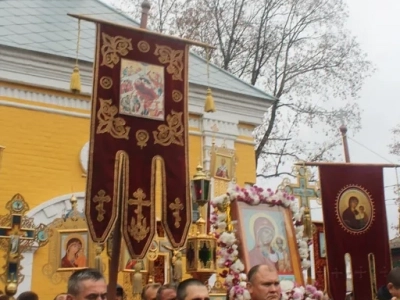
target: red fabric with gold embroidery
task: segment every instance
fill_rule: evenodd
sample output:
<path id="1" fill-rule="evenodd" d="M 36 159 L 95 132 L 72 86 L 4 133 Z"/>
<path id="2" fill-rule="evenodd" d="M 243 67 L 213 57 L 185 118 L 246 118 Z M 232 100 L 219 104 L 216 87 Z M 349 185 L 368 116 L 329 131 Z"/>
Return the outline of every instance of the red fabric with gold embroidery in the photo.
<path id="1" fill-rule="evenodd" d="M 332 165 L 319 166 L 323 212 L 328 264 L 328 282 L 331 295 L 333 299 L 344 299 L 346 294 L 346 277 L 345 254 L 350 254 L 353 278 L 354 300 L 374 299 L 374 278 L 375 276 L 377 288 L 386 284 L 385 278 L 390 268 L 390 253 L 384 194 L 383 171 L 382 166 L 344 165 Z M 370 262 L 370 256 L 374 256 L 375 267 Z"/>
<path id="2" fill-rule="evenodd" d="M 326 244 L 324 236 L 324 228 L 323 223 L 313 222 L 315 229 L 313 233 L 313 249 L 314 255 L 315 277 L 316 284 L 320 290 L 325 290 L 325 275 L 324 270 L 326 266 Z"/>
<path id="3" fill-rule="evenodd" d="M 156 229 L 155 219 L 156 171 L 158 165 L 163 209 L 163 223 L 167 235 L 174 247 L 184 246 L 191 220 L 189 189 L 188 154 L 188 45 L 183 41 L 149 32 L 106 24 L 97 24 L 97 42 L 94 75 L 88 181 L 86 201 L 86 214 L 93 241 L 103 243 L 111 231 L 118 215 L 122 216 L 122 233 L 132 258 L 142 258 L 147 251 Z"/>

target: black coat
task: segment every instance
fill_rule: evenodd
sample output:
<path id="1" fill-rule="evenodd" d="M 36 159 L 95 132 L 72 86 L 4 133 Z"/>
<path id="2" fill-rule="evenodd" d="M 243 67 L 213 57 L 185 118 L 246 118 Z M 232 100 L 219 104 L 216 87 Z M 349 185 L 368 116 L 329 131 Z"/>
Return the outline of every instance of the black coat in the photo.
<path id="1" fill-rule="evenodd" d="M 386 286 L 382 286 L 378 291 L 378 292 L 377 296 L 378 300 L 391 300 L 392 298 L 392 296 L 388 290 Z"/>

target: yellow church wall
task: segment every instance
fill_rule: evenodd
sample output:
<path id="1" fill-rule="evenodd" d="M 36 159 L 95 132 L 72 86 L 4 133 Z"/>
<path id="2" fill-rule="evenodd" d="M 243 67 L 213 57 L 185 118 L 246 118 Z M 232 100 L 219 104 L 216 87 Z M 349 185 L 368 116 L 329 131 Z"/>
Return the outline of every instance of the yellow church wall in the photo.
<path id="1" fill-rule="evenodd" d="M 239 186 L 244 186 L 245 183 L 256 183 L 256 178 L 255 169 L 256 171 L 255 153 L 254 146 L 250 144 L 236 142 L 235 147 L 236 153 L 238 160 L 236 167 L 236 181 Z"/>
<path id="2" fill-rule="evenodd" d="M 82 176 L 83 171 L 80 165 L 79 158 L 81 148 L 89 139 L 89 119 L 79 118 L 57 114 L 54 114 L 11 107 L 1 106 L 0 113 L 1 124 L 0 129 L 0 144 L 6 147 L 3 155 L 2 168 L 0 172 L 0 180 L 2 188 L 0 190 L 0 199 L 9 199 L 16 193 L 21 193 L 29 204 L 31 209 L 45 201 L 61 195 L 84 190 L 86 181 Z M 4 206 L 0 206 L 0 212 L 4 214 Z"/>

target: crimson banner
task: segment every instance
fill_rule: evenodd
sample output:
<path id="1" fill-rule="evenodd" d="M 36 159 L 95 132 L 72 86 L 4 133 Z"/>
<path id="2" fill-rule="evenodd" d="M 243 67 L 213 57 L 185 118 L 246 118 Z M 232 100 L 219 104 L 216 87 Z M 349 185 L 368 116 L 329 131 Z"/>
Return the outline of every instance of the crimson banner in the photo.
<path id="1" fill-rule="evenodd" d="M 384 195 L 383 166 L 343 165 L 333 165 L 319 166 L 324 223 L 328 264 L 328 286 L 332 299 L 344 299 L 346 294 L 346 274 L 352 273 L 354 300 L 375 299 L 376 288 L 386 284 L 386 276 L 391 267 L 390 251 Z M 348 253 L 350 265 L 346 268 L 345 257 Z"/>
<path id="2" fill-rule="evenodd" d="M 315 278 L 316 284 L 320 290 L 324 291 L 326 286 L 325 280 L 326 258 L 326 244 L 325 240 L 324 227 L 323 223 L 319 222 L 313 222 L 313 248 L 315 272 Z"/>
<path id="3" fill-rule="evenodd" d="M 122 217 L 122 234 L 132 258 L 144 258 L 156 231 L 155 216 L 155 197 L 161 197 L 163 208 L 163 223 L 167 236 L 174 247 L 184 246 L 191 222 L 191 207 L 189 190 L 188 149 L 188 44 L 184 41 L 145 30 L 97 23 L 97 40 L 94 73 L 88 181 L 86 201 L 86 214 L 91 235 L 95 242 L 104 243 L 111 232 L 118 216 Z"/>

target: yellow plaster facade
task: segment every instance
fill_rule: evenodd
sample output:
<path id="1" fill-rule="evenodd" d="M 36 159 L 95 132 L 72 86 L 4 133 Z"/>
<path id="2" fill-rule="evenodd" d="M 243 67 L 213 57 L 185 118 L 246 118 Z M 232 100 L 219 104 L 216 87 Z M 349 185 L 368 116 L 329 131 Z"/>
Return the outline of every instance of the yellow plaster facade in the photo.
<path id="1" fill-rule="evenodd" d="M 0 107 L 0 145 L 5 146 L 0 177 L 0 197 L 2 205 L 0 205 L 0 215 L 6 214 L 5 203 L 16 193 L 22 194 L 28 203 L 31 209 L 53 198 L 70 193 L 84 191 L 86 182 L 80 162 L 80 151 L 89 138 L 89 117 L 85 117 L 89 112 L 85 110 L 45 104 L 22 98 L 8 98 L 2 97 Z M 55 286 L 43 273 L 42 269 L 48 259 L 48 245 L 37 250 L 34 255 L 32 284 L 31 289 L 39 294 L 42 300 L 52 300 L 57 293 L 65 291 L 66 286 L 65 281 Z M 255 182 L 255 169 L 254 146 L 248 143 L 235 142 L 235 146 L 238 159 L 236 176 L 238 184 L 242 185 L 246 182 Z M 191 127 L 189 136 L 190 170 L 192 177 L 203 153 L 203 139 L 199 128 Z M 84 101 L 90 101 L 89 95 L 78 95 L 52 90 L 46 90 L 39 87 L 25 86 L 0 81 L 0 85 L 43 94 L 80 99 Z M 104 262 L 108 262 L 106 256 L 103 252 Z M 50 108 L 57 111 L 44 111 Z M 242 123 L 240 126 L 251 126 Z M 246 136 L 239 139 L 245 141 Z M 4 261 L 0 260 L 1 267 Z M 124 278 L 120 277 L 121 284 Z M 14 107 L 20 105 L 25 107 Z M 4 290 L 4 285 L 0 289 Z M 75 113 L 80 115 L 71 115 Z"/>

